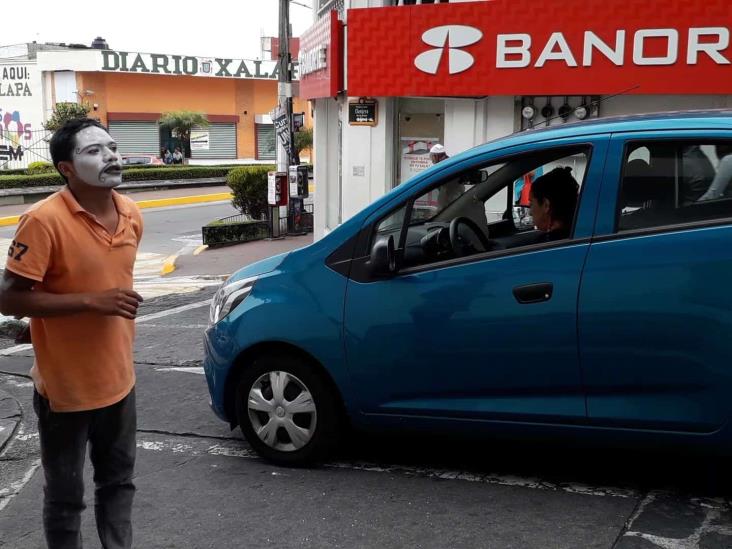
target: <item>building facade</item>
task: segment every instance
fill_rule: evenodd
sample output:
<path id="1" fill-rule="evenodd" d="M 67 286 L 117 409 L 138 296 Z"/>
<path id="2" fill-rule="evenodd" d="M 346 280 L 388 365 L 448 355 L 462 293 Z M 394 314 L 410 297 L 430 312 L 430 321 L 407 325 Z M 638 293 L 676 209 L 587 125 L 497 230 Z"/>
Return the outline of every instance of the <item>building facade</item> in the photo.
<path id="1" fill-rule="evenodd" d="M 274 161 L 276 153 L 275 130 L 269 113 L 277 104 L 277 63 L 272 60 L 231 59 L 116 51 L 109 49 L 28 44 L 0 49 L 0 165 L 10 168 L 23 167 L 34 160 L 48 160 L 44 122 L 49 119 L 57 102 L 85 103 L 91 107 L 90 115 L 108 126 L 122 153 L 159 154 L 162 146 L 170 149 L 180 144 L 158 121 L 164 112 L 180 110 L 198 111 L 206 115 L 210 125 L 196 130 L 191 141 L 191 162 L 200 164 L 239 161 Z M 306 125 L 310 125 L 310 114 L 306 101 L 295 100 L 294 111 L 305 113 Z"/>
<path id="2" fill-rule="evenodd" d="M 315 122 L 316 238 L 324 235 L 374 200 L 430 165 L 428 151 L 432 143 L 443 143 L 450 155 L 515 132 L 591 118 L 670 110 L 732 108 L 732 49 L 729 44 L 732 15 L 726 2 L 687 0 L 672 3 L 661 0 L 648 0 L 641 3 L 615 3 L 598 0 L 567 0 L 541 3 L 518 0 L 319 0 L 315 25 L 301 37 L 301 55 L 310 60 L 312 66 L 301 74 L 301 96 L 314 101 Z M 327 34 L 322 27 L 335 16 Z"/>

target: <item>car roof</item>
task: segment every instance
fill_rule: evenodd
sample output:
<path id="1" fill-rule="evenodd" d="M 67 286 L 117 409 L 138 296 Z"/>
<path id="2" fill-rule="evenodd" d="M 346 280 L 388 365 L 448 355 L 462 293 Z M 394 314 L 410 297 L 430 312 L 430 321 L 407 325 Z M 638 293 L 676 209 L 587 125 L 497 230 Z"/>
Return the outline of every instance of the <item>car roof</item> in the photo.
<path id="1" fill-rule="evenodd" d="M 458 161 L 472 155 L 518 145 L 534 143 L 562 138 L 624 132 L 668 130 L 713 129 L 732 129 L 732 109 L 718 109 L 716 110 L 678 111 L 608 117 L 543 128 L 520 131 L 491 141 L 450 158 Z"/>

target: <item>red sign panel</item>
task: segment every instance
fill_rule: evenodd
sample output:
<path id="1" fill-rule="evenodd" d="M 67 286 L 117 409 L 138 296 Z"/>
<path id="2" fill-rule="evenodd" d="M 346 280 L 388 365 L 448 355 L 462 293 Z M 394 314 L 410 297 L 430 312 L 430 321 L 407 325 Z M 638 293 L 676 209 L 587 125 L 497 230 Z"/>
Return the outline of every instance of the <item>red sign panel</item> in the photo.
<path id="1" fill-rule="evenodd" d="M 617 2 L 606 0 L 570 0 L 539 2 L 531 0 L 495 0 L 480 2 L 358 9 L 348 10 L 348 94 L 352 96 L 473 96 L 496 95 L 598 95 L 616 93 L 635 87 L 629 94 L 732 94 L 732 49 L 729 42 L 732 17 L 729 0 L 632 0 Z"/>
<path id="2" fill-rule="evenodd" d="M 300 86 L 299 97 L 306 99 L 311 99 L 327 97 L 335 97 L 343 88 L 343 25 L 338 19 L 337 12 L 333 10 L 300 36 L 300 51 L 298 59 L 298 69 Z"/>

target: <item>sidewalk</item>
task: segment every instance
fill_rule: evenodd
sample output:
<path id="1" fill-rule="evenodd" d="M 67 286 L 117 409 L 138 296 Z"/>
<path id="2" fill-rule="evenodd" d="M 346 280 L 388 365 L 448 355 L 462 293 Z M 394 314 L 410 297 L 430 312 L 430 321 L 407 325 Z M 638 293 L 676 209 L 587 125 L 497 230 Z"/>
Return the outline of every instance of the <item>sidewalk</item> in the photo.
<path id="1" fill-rule="evenodd" d="M 301 236 L 289 236 L 283 239 L 271 240 L 261 240 L 215 248 L 207 248 L 195 255 L 179 255 L 175 261 L 175 271 L 177 276 L 229 275 L 244 266 L 278 254 L 295 250 L 313 244 L 313 233 Z"/>

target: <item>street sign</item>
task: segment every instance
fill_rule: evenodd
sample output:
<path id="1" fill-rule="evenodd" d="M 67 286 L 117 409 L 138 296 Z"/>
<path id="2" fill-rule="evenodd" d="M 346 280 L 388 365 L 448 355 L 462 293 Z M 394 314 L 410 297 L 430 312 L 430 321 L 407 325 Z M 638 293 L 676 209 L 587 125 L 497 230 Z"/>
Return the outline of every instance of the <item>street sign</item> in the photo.
<path id="1" fill-rule="evenodd" d="M 282 145 L 286 150 L 290 150 L 291 134 L 286 109 L 278 107 L 272 111 L 271 115 L 276 133 Z"/>
<path id="2" fill-rule="evenodd" d="M 355 125 L 376 126 L 378 122 L 378 103 L 374 100 L 361 98 L 358 102 L 349 102 L 348 109 L 348 115 L 349 125 Z"/>

